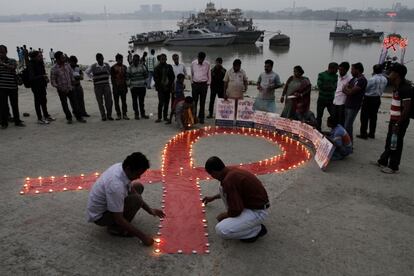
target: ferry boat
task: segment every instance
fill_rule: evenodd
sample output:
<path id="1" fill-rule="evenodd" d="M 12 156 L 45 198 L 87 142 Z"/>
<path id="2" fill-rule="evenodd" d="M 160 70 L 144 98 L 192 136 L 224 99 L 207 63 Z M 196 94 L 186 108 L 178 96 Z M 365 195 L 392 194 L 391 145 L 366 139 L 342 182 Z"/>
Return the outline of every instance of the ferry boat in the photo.
<path id="1" fill-rule="evenodd" d="M 53 23 L 68 23 L 77 22 L 81 22 L 81 18 L 78 16 L 60 16 L 56 17 L 53 17 L 48 19 L 48 22 Z"/>
<path id="2" fill-rule="evenodd" d="M 133 44 L 135 46 L 153 44 L 157 44 L 162 43 L 168 38 L 172 36 L 173 32 L 171 31 L 150 31 L 152 32 L 141 33 L 131 36 L 130 41 L 129 39 L 129 44 Z"/>
<path id="3" fill-rule="evenodd" d="M 208 2 L 205 10 L 196 14 L 191 15 L 188 19 L 186 19 L 179 23 L 180 28 L 187 26 L 195 26 L 199 28 L 206 28 L 213 32 L 225 34 L 232 34 L 237 36 L 232 44 L 254 44 L 264 33 L 264 31 L 260 30 L 253 24 L 253 20 L 245 18 L 241 9 L 216 9 L 214 3 Z"/>

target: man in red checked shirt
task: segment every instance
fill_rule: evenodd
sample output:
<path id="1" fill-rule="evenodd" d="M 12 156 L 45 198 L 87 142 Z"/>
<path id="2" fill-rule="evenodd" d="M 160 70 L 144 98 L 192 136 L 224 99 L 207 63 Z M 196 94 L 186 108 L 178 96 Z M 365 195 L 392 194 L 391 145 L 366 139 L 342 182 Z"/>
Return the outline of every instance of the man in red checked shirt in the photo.
<path id="1" fill-rule="evenodd" d="M 258 238 L 264 236 L 267 232 L 267 228 L 262 224 L 269 214 L 267 210 L 270 206 L 267 193 L 260 180 L 250 172 L 237 168 L 226 167 L 222 160 L 215 156 L 208 159 L 205 165 L 206 171 L 215 179 L 221 181 L 220 189 L 220 193 L 214 196 L 202 198 L 205 204 L 221 198 L 227 207 L 227 211 L 217 216 L 218 223 L 215 228 L 217 234 L 225 239 L 238 239 L 244 242 L 255 242 Z"/>

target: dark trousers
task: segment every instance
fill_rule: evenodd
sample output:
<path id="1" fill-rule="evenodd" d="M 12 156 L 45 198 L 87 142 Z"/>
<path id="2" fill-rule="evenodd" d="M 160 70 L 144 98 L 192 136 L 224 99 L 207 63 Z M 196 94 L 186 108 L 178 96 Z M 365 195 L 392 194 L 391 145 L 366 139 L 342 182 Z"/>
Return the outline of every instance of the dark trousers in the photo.
<path id="1" fill-rule="evenodd" d="M 158 101 L 159 99 L 158 106 L 158 119 L 164 118 L 162 119 L 167 120 L 168 120 L 168 113 L 170 97 L 171 94 L 169 90 L 159 90 L 161 91 L 157 91 L 158 95 Z"/>
<path id="2" fill-rule="evenodd" d="M 82 117 L 79 112 L 76 98 L 74 93 L 73 90 L 69 91 L 70 92 L 62 91 L 58 90 L 58 92 L 62 107 L 65 114 L 67 120 L 72 120 L 72 114 L 70 110 L 69 109 L 67 100 L 69 99 L 70 104 L 72 108 L 73 114 L 75 115 L 76 119 L 81 119 Z"/>
<path id="3" fill-rule="evenodd" d="M 212 116 L 214 111 L 214 105 L 216 96 L 219 98 L 223 98 L 224 96 L 224 87 L 215 87 L 211 86 L 210 93 L 209 111 L 209 115 Z"/>
<path id="4" fill-rule="evenodd" d="M 143 204 L 142 194 L 144 189 L 142 186 L 142 190 L 138 190 L 137 193 L 129 193 L 129 194 L 124 200 L 124 205 L 123 216 L 127 221 L 131 222 Z M 101 226 L 112 226 L 116 225 L 116 223 L 112 212 L 108 211 L 106 211 L 101 218 L 94 222 L 98 225 Z"/>
<path id="5" fill-rule="evenodd" d="M 379 108 L 381 104 L 381 100 L 380 97 L 364 97 L 362 104 L 361 112 L 360 117 L 361 124 L 360 131 L 360 135 L 365 137 L 368 136 L 367 129 L 368 131 L 368 124 L 369 126 L 369 136 L 373 137 L 375 136 L 377 121 L 377 116 Z"/>
<path id="6" fill-rule="evenodd" d="M 344 126 L 345 118 L 345 105 L 333 105 L 333 116 L 336 118 L 337 122 L 343 126 Z"/>
<path id="7" fill-rule="evenodd" d="M 387 136 L 386 140 L 385 149 L 378 161 L 378 163 L 384 166 L 388 166 L 392 170 L 398 171 L 402 153 L 403 147 L 404 137 L 408 126 L 410 121 L 408 120 L 404 122 L 399 124 L 398 130 L 396 134 L 398 138 L 397 141 L 397 146 L 396 150 L 390 150 L 391 141 L 391 137 L 393 133 L 393 128 L 396 122 L 394 121 L 390 121 L 389 124 Z"/>
<path id="8" fill-rule="evenodd" d="M 112 117 L 112 107 L 113 103 L 112 99 L 111 90 L 109 84 L 102 84 L 98 85 L 95 85 L 94 88 L 96 98 L 101 115 L 102 119 L 104 119 L 108 117 Z M 105 106 L 104 108 L 104 104 L 105 102 Z M 106 108 L 106 112 L 105 114 L 105 110 Z"/>
<path id="9" fill-rule="evenodd" d="M 113 85 L 113 94 L 115 109 L 118 116 L 125 115 L 127 114 L 127 105 L 126 100 L 127 88 L 128 87 L 124 86 Z M 121 109 L 119 103 L 119 99 L 121 98 L 122 109 L 122 113 L 121 114 Z"/>
<path id="10" fill-rule="evenodd" d="M 47 99 L 46 95 L 47 95 L 46 87 L 40 86 L 41 87 L 32 86 L 31 89 L 33 93 L 34 97 L 34 104 L 36 113 L 38 120 L 42 120 L 42 118 L 46 118 L 50 116 L 47 110 Z M 42 114 L 43 111 L 43 116 Z"/>
<path id="11" fill-rule="evenodd" d="M 198 83 L 193 83 L 192 86 L 192 95 L 194 103 L 194 116 L 197 117 L 197 110 L 198 102 L 200 99 L 200 107 L 198 115 L 199 120 L 200 119 L 204 119 L 205 115 L 205 105 L 208 87 L 208 86 L 206 82 L 202 82 Z"/>
<path id="12" fill-rule="evenodd" d="M 353 141 L 353 125 L 359 111 L 359 107 L 358 109 L 345 108 L 345 118 L 344 127 L 348 133 L 352 141 Z"/>
<path id="13" fill-rule="evenodd" d="M 131 88 L 132 104 L 135 115 L 139 116 L 140 113 L 141 117 L 145 116 L 146 115 L 145 108 L 145 101 L 146 91 L 146 87 L 133 87 L 135 88 Z"/>
<path id="14" fill-rule="evenodd" d="M 15 124 L 19 124 L 21 122 L 20 119 L 18 104 L 18 90 L 16 89 L 0 89 L 0 124 L 3 126 L 8 126 L 9 112 L 8 103 L 8 99 L 10 99 L 10 103 L 12 110 L 13 115 Z"/>
<path id="15" fill-rule="evenodd" d="M 73 87 L 73 91 L 75 95 L 75 97 L 77 101 L 78 106 L 80 115 L 82 116 L 86 116 L 87 114 L 85 107 L 84 96 L 84 91 L 82 86 L 80 85 L 76 85 Z"/>
<path id="16" fill-rule="evenodd" d="M 331 117 L 334 113 L 333 108 L 333 100 L 329 99 L 324 99 L 318 98 L 317 103 L 317 127 L 319 130 L 321 129 L 322 121 L 323 116 L 325 108 L 327 109 Z"/>

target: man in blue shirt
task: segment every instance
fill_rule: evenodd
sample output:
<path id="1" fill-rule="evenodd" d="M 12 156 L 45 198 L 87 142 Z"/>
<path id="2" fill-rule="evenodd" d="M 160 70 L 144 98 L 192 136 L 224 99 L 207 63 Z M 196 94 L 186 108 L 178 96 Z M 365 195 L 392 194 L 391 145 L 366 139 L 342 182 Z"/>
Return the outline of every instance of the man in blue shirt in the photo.
<path id="1" fill-rule="evenodd" d="M 334 152 L 331 158 L 331 160 L 341 160 L 353 152 L 353 150 L 351 138 L 343 126 L 337 123 L 337 119 L 333 117 L 328 117 L 327 124 L 328 127 L 332 129 L 328 138 L 334 145 L 336 147 Z"/>
<path id="2" fill-rule="evenodd" d="M 377 115 L 379 108 L 381 104 L 381 97 L 388 83 L 387 79 L 382 73 L 382 67 L 379 63 L 373 66 L 373 75 L 368 81 L 363 100 L 361 109 L 360 122 L 361 120 L 360 134 L 356 136 L 362 139 L 375 138 L 376 125 L 377 121 Z M 369 134 L 367 131 L 369 123 Z"/>

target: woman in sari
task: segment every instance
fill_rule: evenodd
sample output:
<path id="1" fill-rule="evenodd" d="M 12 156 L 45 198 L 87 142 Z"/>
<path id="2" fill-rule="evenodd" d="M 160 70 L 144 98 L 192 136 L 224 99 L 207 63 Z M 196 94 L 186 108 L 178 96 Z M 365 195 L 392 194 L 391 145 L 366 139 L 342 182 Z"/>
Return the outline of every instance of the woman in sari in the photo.
<path id="1" fill-rule="evenodd" d="M 308 78 L 303 76 L 304 72 L 301 66 L 295 66 L 293 70 L 293 74 L 287 81 L 283 91 L 281 99 L 280 98 L 281 104 L 285 102 L 285 106 L 283 111 L 281 117 L 292 119 L 296 112 L 296 106 L 298 103 L 302 103 L 303 108 L 305 111 L 309 111 L 310 101 L 311 84 Z"/>

